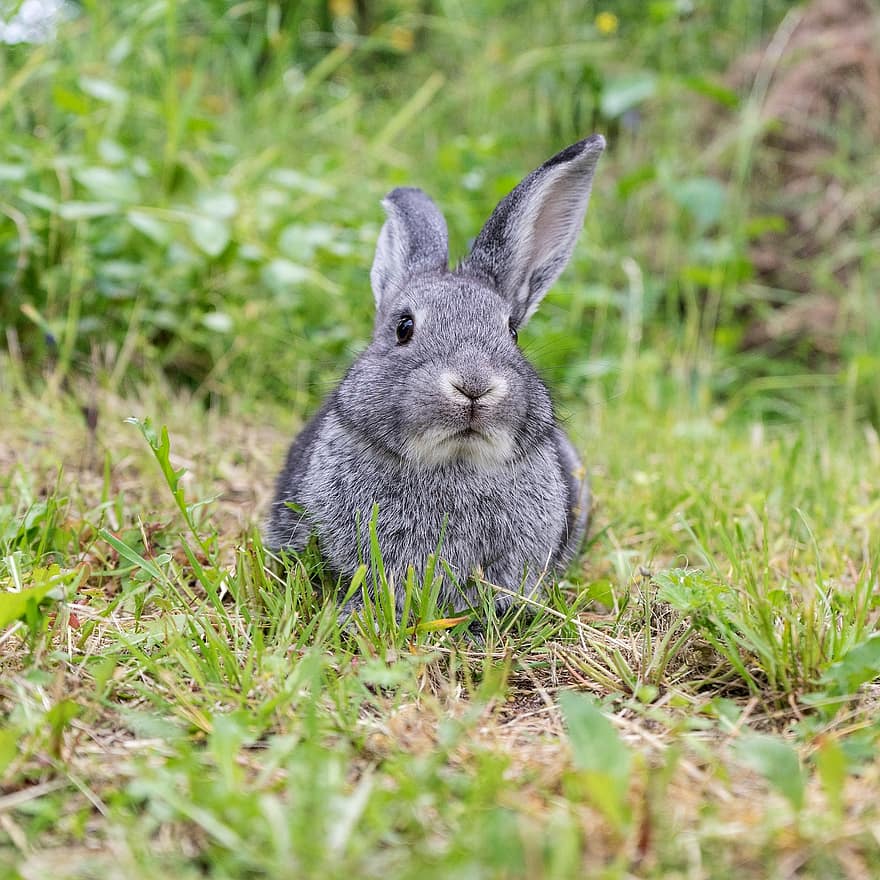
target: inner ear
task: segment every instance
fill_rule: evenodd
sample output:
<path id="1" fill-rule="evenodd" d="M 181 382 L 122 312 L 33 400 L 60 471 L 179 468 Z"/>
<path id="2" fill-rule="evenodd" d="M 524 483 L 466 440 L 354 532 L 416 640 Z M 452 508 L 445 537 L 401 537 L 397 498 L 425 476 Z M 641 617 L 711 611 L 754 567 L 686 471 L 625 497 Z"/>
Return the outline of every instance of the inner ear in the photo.
<path id="1" fill-rule="evenodd" d="M 547 180 L 543 191 L 536 200 L 537 212 L 526 220 L 527 226 L 523 233 L 531 239 L 531 251 L 528 263 L 534 267 L 529 278 L 529 293 L 533 294 L 547 286 L 560 274 L 570 256 L 566 246 L 571 239 L 576 239 L 582 226 L 586 210 L 583 194 L 573 187 L 567 175 L 560 173 Z"/>

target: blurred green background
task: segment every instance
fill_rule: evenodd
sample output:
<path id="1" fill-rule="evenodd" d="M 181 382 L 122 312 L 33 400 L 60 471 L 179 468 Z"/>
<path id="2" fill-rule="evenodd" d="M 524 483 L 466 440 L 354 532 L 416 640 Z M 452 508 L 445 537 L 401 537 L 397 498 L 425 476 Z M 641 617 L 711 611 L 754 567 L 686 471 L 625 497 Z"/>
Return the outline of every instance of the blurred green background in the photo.
<path id="1" fill-rule="evenodd" d="M 0 311 L 4 365 L 23 383 L 91 381 L 129 395 L 150 382 L 170 382 L 209 404 L 239 408 L 275 403 L 303 412 L 310 410 L 370 335 L 372 304 L 367 275 L 382 216 L 379 199 L 396 184 L 420 185 L 439 202 L 449 221 L 453 260 L 461 257 L 493 206 L 525 173 L 565 145 L 597 130 L 609 138 L 585 230 L 573 262 L 521 339 L 565 406 L 591 397 L 634 393 L 661 407 L 666 396 L 723 406 L 734 416 L 800 418 L 814 393 L 876 420 L 880 414 L 880 221 L 879 94 L 871 89 L 871 2 L 827 0 L 804 7 L 781 0 L 675 0 L 542 3 L 493 0 L 308 0 L 296 3 L 156 0 L 115 3 L 92 1 L 68 4 L 48 40 L 0 45 Z M 5 3 L 4 18 L 21 11 L 21 3 Z"/>

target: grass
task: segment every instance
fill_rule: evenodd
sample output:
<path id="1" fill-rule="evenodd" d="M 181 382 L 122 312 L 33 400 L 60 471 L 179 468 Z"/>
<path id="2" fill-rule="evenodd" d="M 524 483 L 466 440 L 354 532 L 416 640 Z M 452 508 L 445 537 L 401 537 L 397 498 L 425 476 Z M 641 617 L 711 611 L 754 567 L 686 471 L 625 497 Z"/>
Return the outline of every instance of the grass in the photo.
<path id="1" fill-rule="evenodd" d="M 215 3 L 86 4 L 48 45 L 0 47 L 0 323 L 0 786 L 0 872 L 13 878 L 292 877 L 860 877 L 880 874 L 878 725 L 880 520 L 875 232 L 876 151 L 856 126 L 842 126 L 831 165 L 851 196 L 852 224 L 796 269 L 841 300 L 836 349 L 741 350 L 749 320 L 792 293 L 771 288 L 750 264 L 751 243 L 782 223 L 764 179 L 756 191 L 749 169 L 773 161 L 760 136 L 761 89 L 733 94 L 721 75 L 728 63 L 774 33 L 790 3 L 615 3 L 614 8 L 562 1 L 553 17 L 532 4 L 387 2 L 217 5 Z M 501 194 L 556 149 L 597 128 L 609 136 L 581 248 L 520 341 L 552 386 L 561 418 L 588 463 L 597 505 L 584 553 L 541 605 L 495 620 L 487 600 L 480 634 L 412 581 L 409 618 L 394 620 L 383 589 L 363 620 L 340 628 L 335 590 L 313 552 L 283 567 L 262 548 L 258 531 L 287 442 L 366 339 L 372 319 L 367 279 L 383 193 L 396 184 L 422 184 L 445 208 L 457 257 Z M 835 270 L 855 251 L 865 256 L 844 281 Z M 362 571 L 383 585 L 380 565 Z"/>
<path id="2" fill-rule="evenodd" d="M 539 362 L 562 395 L 574 396 L 586 376 L 626 374 L 636 343 L 680 354 L 699 394 L 729 394 L 738 381 L 805 371 L 809 358 L 742 356 L 743 314 L 781 296 L 752 277 L 747 248 L 759 231 L 785 222 L 764 201 L 753 216 L 748 176 L 762 125 L 754 120 L 761 95 L 736 95 L 719 77 L 726 61 L 768 35 L 789 3 L 706 3 L 680 16 L 670 4 L 655 3 L 647 20 L 639 4 L 619 5 L 619 31 L 603 35 L 579 2 L 562 3 L 555 18 L 520 3 L 514 16 L 498 16 L 495 4 L 441 4 L 431 17 L 415 2 L 379 4 L 371 38 L 324 37 L 314 26 L 277 31 L 262 4 L 241 4 L 225 16 L 204 2 L 129 5 L 115 11 L 92 3 L 48 46 L 3 47 L 0 111 L 7 138 L 2 156 L 2 284 L 13 294 L 0 303 L 0 317 L 28 364 L 59 361 L 59 376 L 88 370 L 128 394 L 160 370 L 206 399 L 279 400 L 302 412 L 313 405 L 371 322 L 371 297 L 360 294 L 381 219 L 379 198 L 395 185 L 418 183 L 435 196 L 448 215 L 453 257 L 459 257 L 497 200 L 531 167 L 592 129 L 606 132 L 612 145 L 599 173 L 587 227 L 588 243 L 535 322 Z M 878 336 L 875 320 L 859 321 L 876 267 L 865 257 L 871 275 L 840 293 L 847 305 L 838 335 L 868 399 Z M 837 259 L 830 250 L 808 267 L 817 286 L 827 287 Z M 849 170 L 860 143 L 848 129 L 840 135 L 838 167 Z M 866 161 L 845 182 L 869 196 L 877 171 Z M 712 143 L 699 132 L 718 118 L 725 136 Z M 871 222 L 867 208 L 853 219 L 864 227 Z"/>
<path id="3" fill-rule="evenodd" d="M 4 426 L 0 435 L 5 487 L 3 574 L 5 585 L 32 589 L 50 580 L 54 591 L 2 634 L 3 794 L 0 798 L 0 856 L 14 876 L 128 876 L 344 876 L 569 876 L 584 870 L 615 876 L 788 876 L 795 862 L 803 876 L 845 877 L 877 871 L 877 690 L 877 587 L 877 432 L 818 405 L 799 422 L 766 428 L 727 422 L 727 412 L 653 407 L 631 394 L 578 413 L 581 444 L 589 453 L 598 505 L 588 551 L 545 610 L 498 622 L 478 645 L 458 626 L 402 631 L 377 608 L 378 625 L 340 632 L 335 602 L 321 595 L 313 559 L 282 573 L 266 564 L 256 528 L 286 436 L 264 425 L 197 412 L 188 401 L 158 393 L 138 403 L 101 396 L 102 419 L 94 435 L 66 398 L 11 398 L 7 388 L 3 406 L 27 408 L 31 419 Z M 160 413 L 171 429 L 172 482 L 184 495 L 175 497 L 151 448 L 126 417 Z"/>

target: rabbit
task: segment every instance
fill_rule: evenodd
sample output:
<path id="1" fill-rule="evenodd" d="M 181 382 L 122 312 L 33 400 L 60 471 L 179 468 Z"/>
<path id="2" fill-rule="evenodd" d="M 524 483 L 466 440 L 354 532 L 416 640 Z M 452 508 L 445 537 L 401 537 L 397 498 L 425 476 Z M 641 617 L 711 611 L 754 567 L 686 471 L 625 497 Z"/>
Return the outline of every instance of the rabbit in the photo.
<path id="1" fill-rule="evenodd" d="M 370 278 L 376 306 L 373 339 L 290 447 L 264 532 L 269 549 L 300 551 L 315 534 L 322 555 L 334 573 L 350 580 L 361 562 L 370 560 L 369 525 L 377 504 L 376 532 L 387 576 L 395 588 L 398 615 L 408 566 L 421 575 L 432 552 L 447 563 L 438 601 L 458 609 L 477 605 L 478 579 L 499 587 L 494 604 L 500 614 L 522 598 L 538 601 L 548 576 L 564 571 L 576 555 L 587 529 L 591 500 L 588 482 L 576 451 L 556 421 L 548 390 L 517 344 L 517 335 L 569 261 L 586 213 L 595 169 L 606 143 L 599 134 L 565 148 L 523 179 L 497 206 L 476 239 L 469 255 L 450 272 L 446 221 L 435 203 L 419 188 L 396 188 L 382 202 L 387 216 L 379 236 Z"/>

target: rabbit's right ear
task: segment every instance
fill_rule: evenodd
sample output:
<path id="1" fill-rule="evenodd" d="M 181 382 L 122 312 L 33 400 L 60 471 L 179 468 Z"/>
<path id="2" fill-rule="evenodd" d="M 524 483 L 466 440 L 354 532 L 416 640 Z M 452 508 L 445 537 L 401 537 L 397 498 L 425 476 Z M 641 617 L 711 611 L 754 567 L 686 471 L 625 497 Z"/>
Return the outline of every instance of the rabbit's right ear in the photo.
<path id="1" fill-rule="evenodd" d="M 516 326 L 524 324 L 535 310 L 544 295 L 568 263 L 584 221 L 596 165 L 605 147 L 604 137 L 595 135 L 564 149 L 527 177 L 500 202 L 477 238 L 471 253 L 462 264 L 462 270 L 484 277 L 510 303 L 512 320 Z"/>
<path id="2" fill-rule="evenodd" d="M 445 219 L 436 205 L 422 190 L 415 188 L 397 188 L 388 194 L 382 203 L 388 216 L 381 230 L 371 271 L 371 283 L 378 309 L 389 292 L 393 293 L 401 289 L 409 277 L 417 274 L 435 271 L 440 272 L 448 270 L 448 234 Z"/>

